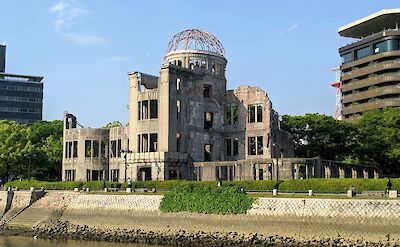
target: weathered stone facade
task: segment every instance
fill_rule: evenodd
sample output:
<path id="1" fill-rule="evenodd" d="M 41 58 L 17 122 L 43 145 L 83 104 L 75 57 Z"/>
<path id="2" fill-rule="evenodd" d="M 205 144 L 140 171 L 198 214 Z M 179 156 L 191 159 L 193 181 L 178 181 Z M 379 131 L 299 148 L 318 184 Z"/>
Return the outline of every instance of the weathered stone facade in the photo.
<path id="1" fill-rule="evenodd" d="M 198 174 L 193 166 L 193 162 L 211 162 L 244 160 L 258 158 L 287 158 L 294 157 L 294 150 L 292 136 L 280 129 L 278 114 L 274 110 L 267 94 L 258 87 L 241 86 L 234 90 L 227 90 L 227 81 L 225 75 L 227 61 L 222 46 L 216 38 L 206 31 L 196 30 L 187 30 L 176 35 L 171 41 L 158 77 L 139 72 L 132 72 L 127 75 L 130 81 L 129 98 L 129 126 L 107 129 L 76 129 L 76 125 L 67 125 L 68 121 L 76 121 L 72 115 L 65 116 L 63 175 L 63 180 L 82 180 L 103 179 L 124 182 L 127 177 L 137 180 L 195 179 Z M 77 156 L 69 152 L 75 148 L 75 141 L 77 146 Z M 192 43 L 196 44 L 203 41 L 203 45 L 191 47 Z M 104 150 L 101 143 L 106 142 Z"/>

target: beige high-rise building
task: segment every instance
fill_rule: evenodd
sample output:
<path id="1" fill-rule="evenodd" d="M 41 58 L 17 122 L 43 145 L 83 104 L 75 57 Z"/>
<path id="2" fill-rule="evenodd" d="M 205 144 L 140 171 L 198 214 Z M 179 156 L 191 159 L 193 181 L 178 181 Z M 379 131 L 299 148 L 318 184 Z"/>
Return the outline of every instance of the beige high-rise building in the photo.
<path id="1" fill-rule="evenodd" d="M 137 72 L 129 72 L 129 125 L 107 129 L 93 129 L 77 128 L 76 119 L 73 115 L 65 113 L 63 180 L 95 180 L 104 179 L 122 182 L 129 177 L 134 180 L 199 179 L 199 170 L 192 165 L 197 162 L 230 162 L 256 159 L 287 158 L 294 157 L 293 142 L 292 138 L 287 132 L 280 130 L 279 115 L 273 110 L 271 101 L 263 90 L 257 87 L 241 86 L 233 90 L 227 90 L 226 69 L 227 60 L 223 46 L 213 35 L 206 31 L 195 29 L 191 29 L 176 34 L 171 40 L 158 76 Z M 219 178 L 233 176 L 233 174 L 218 174 Z"/>

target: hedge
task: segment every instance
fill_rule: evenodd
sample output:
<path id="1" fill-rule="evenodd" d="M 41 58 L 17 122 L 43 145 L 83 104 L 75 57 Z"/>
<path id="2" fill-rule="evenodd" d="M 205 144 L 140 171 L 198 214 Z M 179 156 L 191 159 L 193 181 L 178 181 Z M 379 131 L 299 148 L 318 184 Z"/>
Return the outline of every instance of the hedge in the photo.
<path id="1" fill-rule="evenodd" d="M 396 178 L 394 179 L 390 179 L 390 185 L 391 183 L 390 189 L 392 190 L 396 190 L 400 191 L 400 178 Z"/>
<path id="2" fill-rule="evenodd" d="M 388 184 L 388 179 L 369 179 L 335 178 L 328 179 L 315 179 L 293 180 L 289 180 L 282 182 L 279 186 L 279 191 L 298 192 L 307 192 L 308 190 L 312 190 L 316 192 L 335 193 L 342 193 L 347 191 L 351 187 L 355 187 L 357 192 L 366 191 L 386 191 Z"/>
<path id="3" fill-rule="evenodd" d="M 237 187 L 233 186 L 222 187 L 202 186 L 202 187 L 191 184 L 186 184 L 184 185 L 179 185 L 169 192 L 165 193 L 160 205 L 160 210 L 163 212 L 194 212 L 210 214 L 245 214 L 251 207 L 254 199 L 249 197 L 244 193 L 240 193 Z"/>
<path id="4" fill-rule="evenodd" d="M 335 193 L 342 193 L 347 191 L 350 187 L 354 186 L 358 192 L 363 191 L 384 191 L 389 188 L 388 183 L 389 179 L 342 179 L 333 178 L 329 179 L 312 179 L 277 181 L 266 180 L 232 181 L 222 181 L 223 187 L 233 187 L 242 188 L 248 191 L 270 191 L 274 189 L 278 189 L 282 191 L 297 192 L 306 192 L 311 189 L 316 192 Z M 17 187 L 21 189 L 28 189 L 31 187 L 42 188 L 49 190 L 72 190 L 77 187 L 85 187 L 94 190 L 101 190 L 103 186 L 102 181 L 77 182 L 52 182 L 32 180 L 29 182 L 26 180 L 17 180 L 5 183 L 5 187 Z M 190 185 L 194 187 L 217 187 L 217 181 L 195 181 L 173 180 L 168 180 L 164 181 L 136 181 L 132 183 L 132 188 L 146 188 L 150 189 L 155 188 L 158 190 L 171 190 L 181 185 Z M 119 183 L 106 181 L 106 188 L 115 188 L 123 190 L 127 187 L 127 183 Z M 400 190 L 400 179 L 391 179 L 391 188 Z"/>
<path id="5" fill-rule="evenodd" d="M 31 180 L 30 182 L 27 180 L 21 180 L 23 181 L 18 180 L 14 180 L 14 181 L 7 182 L 4 187 L 10 187 L 14 188 L 17 187 L 21 189 L 25 189 L 27 190 L 31 187 L 38 188 L 36 189 L 43 187 L 44 189 L 51 190 L 72 190 L 77 187 L 81 187 L 83 184 L 83 182 L 76 181 L 66 182 L 60 182 L 62 181 L 56 182 L 51 182 L 43 181 Z"/>

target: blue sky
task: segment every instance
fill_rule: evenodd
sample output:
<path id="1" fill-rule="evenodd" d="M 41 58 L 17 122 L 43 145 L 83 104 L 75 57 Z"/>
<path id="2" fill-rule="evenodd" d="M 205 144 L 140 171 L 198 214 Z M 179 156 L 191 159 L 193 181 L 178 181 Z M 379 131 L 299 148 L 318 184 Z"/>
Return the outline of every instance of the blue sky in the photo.
<path id="1" fill-rule="evenodd" d="M 340 46 L 352 42 L 347 38 L 341 38 L 337 33 L 338 27 L 380 10 L 399 7 L 398 1 L 378 0 L 334 0 L 250 1 L 221 0 L 185 1 L 181 0 L 167 1 L 114 1 L 96 0 L 29 1 L 1 0 L 0 31 L 0 43 L 7 43 L 7 59 L 6 72 L 13 73 L 40 75 L 45 77 L 44 120 L 62 119 L 63 111 L 67 110 L 77 116 L 83 126 L 98 127 L 115 120 L 128 123 L 128 85 L 127 72 L 138 71 L 157 75 L 169 40 L 176 33 L 189 28 L 200 28 L 212 32 L 224 45 L 228 61 L 227 72 L 228 88 L 232 89 L 240 85 L 257 85 L 267 92 L 276 110 L 281 114 L 299 115 L 318 112 L 332 115 L 335 105 L 335 91 L 329 85 L 335 76 L 330 69 L 341 62 L 337 51 Z"/>

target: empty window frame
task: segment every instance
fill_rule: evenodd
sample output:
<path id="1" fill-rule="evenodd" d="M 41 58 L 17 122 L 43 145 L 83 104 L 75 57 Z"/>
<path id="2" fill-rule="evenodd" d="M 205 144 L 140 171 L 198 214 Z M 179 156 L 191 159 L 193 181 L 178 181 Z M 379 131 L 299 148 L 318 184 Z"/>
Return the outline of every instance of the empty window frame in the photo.
<path id="1" fill-rule="evenodd" d="M 158 137 L 157 133 L 151 133 L 150 136 L 150 152 L 156 152 L 157 150 L 157 145 Z"/>
<path id="2" fill-rule="evenodd" d="M 73 158 L 77 158 L 78 156 L 78 141 L 73 141 Z"/>
<path id="3" fill-rule="evenodd" d="M 205 144 L 204 147 L 204 160 L 205 162 L 213 160 L 212 159 L 212 144 Z"/>
<path id="4" fill-rule="evenodd" d="M 158 100 L 150 100 L 150 119 L 154 119 L 158 118 Z"/>
<path id="5" fill-rule="evenodd" d="M 211 112 L 205 112 L 204 115 L 204 129 L 207 130 L 211 129 L 213 126 L 213 113 Z"/>
<path id="6" fill-rule="evenodd" d="M 99 157 L 99 140 L 93 140 L 93 157 Z"/>
<path id="7" fill-rule="evenodd" d="M 238 138 L 236 137 L 234 138 L 225 139 L 225 153 L 227 157 L 233 157 L 238 155 Z"/>
<path id="8" fill-rule="evenodd" d="M 91 147 L 92 141 L 90 140 L 85 140 L 85 157 L 91 157 L 92 155 L 92 145 Z"/>
<path id="9" fill-rule="evenodd" d="M 146 100 L 144 101 L 142 101 L 142 106 L 141 111 L 142 113 L 141 118 L 142 120 L 147 119 L 148 119 L 148 101 Z"/>
<path id="10" fill-rule="evenodd" d="M 236 106 L 227 106 L 225 109 L 225 124 L 230 125 L 232 125 L 237 124 L 238 120 L 238 107 Z"/>
<path id="11" fill-rule="evenodd" d="M 253 105 L 248 105 L 248 122 L 250 123 L 259 122 L 263 122 L 263 105 L 261 104 L 251 104 Z"/>
<path id="12" fill-rule="evenodd" d="M 177 148 L 177 152 L 180 152 L 180 148 L 181 138 L 181 134 L 179 133 L 176 134 Z"/>
<path id="13" fill-rule="evenodd" d="M 116 140 L 111 140 L 111 144 L 110 146 L 111 150 L 110 154 L 111 152 L 111 158 L 115 158 L 117 155 L 117 144 Z"/>
<path id="14" fill-rule="evenodd" d="M 263 155 L 263 136 L 258 136 L 256 137 L 248 137 L 248 155 Z"/>
<path id="15" fill-rule="evenodd" d="M 179 91 L 181 90 L 181 80 L 182 79 L 178 78 L 176 80 L 176 90 Z"/>
<path id="16" fill-rule="evenodd" d="M 180 117 L 181 109 L 181 101 L 179 100 L 178 99 L 176 103 L 177 109 L 177 119 L 181 118 Z"/>
<path id="17" fill-rule="evenodd" d="M 119 180 L 119 169 L 111 169 L 110 180 L 113 182 L 118 182 Z"/>
<path id="18" fill-rule="evenodd" d="M 203 97 L 206 98 L 210 98 L 211 96 L 211 90 L 212 86 L 210 85 L 203 85 Z"/>
<path id="19" fill-rule="evenodd" d="M 101 157 L 106 158 L 107 156 L 106 149 L 107 151 L 106 146 L 107 148 L 106 143 L 107 143 L 106 140 L 101 140 L 100 145 L 100 153 Z"/>
<path id="20" fill-rule="evenodd" d="M 121 157 L 122 144 L 122 140 L 120 139 L 118 139 L 117 142 L 117 153 L 118 157 Z"/>

